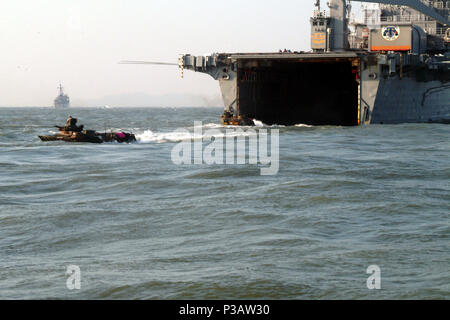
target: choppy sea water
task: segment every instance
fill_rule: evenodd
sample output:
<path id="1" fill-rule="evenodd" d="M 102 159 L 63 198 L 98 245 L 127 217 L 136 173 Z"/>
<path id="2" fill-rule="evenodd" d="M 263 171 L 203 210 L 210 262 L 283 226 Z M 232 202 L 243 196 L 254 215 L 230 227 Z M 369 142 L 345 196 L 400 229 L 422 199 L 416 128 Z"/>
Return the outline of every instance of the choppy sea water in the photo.
<path id="1" fill-rule="evenodd" d="M 203 121 L 204 129 L 213 128 L 225 131 L 219 124 L 221 108 L 152 108 L 92 109 L 0 108 L 0 298 L 7 299 L 312 299 L 450 299 L 450 126 L 436 124 L 378 125 L 354 128 L 332 127 L 280 127 L 280 169 L 276 176 L 261 176 L 258 165 L 175 165 L 171 160 L 171 151 L 178 142 L 187 138 L 173 131 L 181 128 L 192 129 L 195 120 Z M 64 123 L 68 115 L 76 116 L 85 127 L 99 130 L 122 129 L 136 133 L 139 141 L 133 144 L 72 144 L 60 142 L 42 143 L 37 136 L 54 132 L 53 125 Z M 66 270 L 69 265 L 79 266 L 81 271 L 81 290 L 68 290 Z M 381 268 L 381 290 L 368 290 L 366 269 L 373 264 Z"/>

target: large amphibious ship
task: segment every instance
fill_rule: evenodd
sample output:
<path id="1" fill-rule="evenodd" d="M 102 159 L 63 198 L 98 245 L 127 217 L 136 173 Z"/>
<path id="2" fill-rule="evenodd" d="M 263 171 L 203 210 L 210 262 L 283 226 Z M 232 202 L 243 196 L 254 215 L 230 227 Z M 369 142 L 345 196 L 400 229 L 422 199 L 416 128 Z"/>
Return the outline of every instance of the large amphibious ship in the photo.
<path id="1" fill-rule="evenodd" d="M 60 84 L 58 88 L 59 90 L 59 95 L 55 98 L 54 103 L 55 108 L 66 108 L 70 107 L 70 100 L 68 96 L 69 95 L 64 94 L 62 85 Z"/>
<path id="2" fill-rule="evenodd" d="M 179 68 L 209 74 L 219 82 L 225 107 L 224 119 L 257 119 L 266 124 L 292 125 L 296 124 L 352 126 L 370 124 L 386 124 L 420 122 L 450 122 L 450 40 L 449 23 L 450 0 L 359 0 L 378 4 L 367 5 L 364 11 L 364 20 L 357 22 L 350 19 L 351 6 L 347 0 L 330 0 L 327 10 L 321 10 L 320 0 L 315 2 L 316 8 L 311 19 L 311 52 L 293 52 L 286 50 L 273 53 L 220 53 L 204 56 L 182 55 L 179 61 Z"/>

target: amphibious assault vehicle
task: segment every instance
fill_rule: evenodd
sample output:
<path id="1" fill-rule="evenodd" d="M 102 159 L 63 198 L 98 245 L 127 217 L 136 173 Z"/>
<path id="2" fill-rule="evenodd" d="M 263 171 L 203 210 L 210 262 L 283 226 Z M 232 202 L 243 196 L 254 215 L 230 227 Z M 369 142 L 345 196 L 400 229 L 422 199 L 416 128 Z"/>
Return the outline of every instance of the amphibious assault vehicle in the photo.
<path id="1" fill-rule="evenodd" d="M 75 131 L 66 131 L 64 127 L 55 126 L 59 129 L 59 133 L 53 135 L 43 136 L 39 136 L 40 140 L 44 142 L 57 141 L 73 142 L 88 143 L 95 143 L 100 144 L 105 142 L 109 142 L 128 143 L 136 142 L 136 138 L 134 134 L 130 133 L 122 132 L 106 132 L 102 133 L 91 130 Z"/>

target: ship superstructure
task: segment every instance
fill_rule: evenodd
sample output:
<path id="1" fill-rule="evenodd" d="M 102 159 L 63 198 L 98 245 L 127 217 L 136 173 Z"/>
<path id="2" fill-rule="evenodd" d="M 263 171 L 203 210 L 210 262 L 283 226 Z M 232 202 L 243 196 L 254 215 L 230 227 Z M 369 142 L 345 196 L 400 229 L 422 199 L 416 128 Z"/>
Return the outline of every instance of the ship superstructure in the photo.
<path id="1" fill-rule="evenodd" d="M 55 98 L 54 103 L 55 108 L 66 108 L 70 107 L 70 100 L 69 96 L 64 93 L 62 85 L 60 84 L 58 88 L 59 90 L 59 95 Z"/>
<path id="2" fill-rule="evenodd" d="M 356 125 L 375 123 L 438 122 L 450 122 L 450 102 L 449 1 L 387 0 L 361 1 L 381 3 L 377 9 L 365 11 L 365 21 L 358 23 L 349 22 L 349 3 L 344 0 L 331 0 L 327 11 L 321 10 L 320 1 L 316 1 L 316 9 L 311 19 L 311 52 L 255 53 L 225 53 L 202 56 L 183 55 L 180 59 L 180 68 L 209 74 L 220 83 L 226 114 L 257 119 L 269 124 Z"/>
<path id="3" fill-rule="evenodd" d="M 423 37 L 427 44 L 423 51 L 441 53 L 447 50 L 450 39 L 450 30 L 441 19 L 437 20 L 410 7 L 390 4 L 378 4 L 378 5 L 369 7 L 369 6 L 364 7 L 363 14 L 364 19 L 363 23 L 358 23 L 352 25 L 360 31 L 352 33 L 350 39 L 353 40 L 350 45 L 351 48 L 367 48 L 367 42 L 365 46 L 362 42 L 355 41 L 355 37 L 360 40 L 366 40 L 361 38 L 361 27 L 366 29 L 380 25 L 409 25 L 413 26 L 414 32 L 419 32 L 427 34 Z M 424 3 L 431 3 L 432 7 L 431 11 L 439 15 L 444 19 L 450 17 L 450 0 L 443 0 L 439 1 L 421 1 Z M 428 8 L 426 6 L 426 11 L 430 12 Z M 379 1 L 383 3 L 388 1 Z"/>
<path id="4" fill-rule="evenodd" d="M 274 124 L 292 125 L 297 124 L 324 125 L 360 125 L 378 123 L 439 122 L 450 122 L 450 43 L 449 18 L 450 0 L 360 0 L 360 2 L 379 4 L 374 7 L 364 9 L 364 21 L 350 21 L 350 2 L 345 0 L 330 0 L 326 10 L 322 10 L 320 0 L 315 0 L 316 8 L 310 20 L 311 28 L 311 52 L 240 53 L 218 53 L 207 56 L 182 55 L 178 61 L 183 75 L 184 69 L 208 74 L 219 82 L 225 107 L 223 123 L 237 123 L 236 119 L 257 119 L 269 125 Z"/>

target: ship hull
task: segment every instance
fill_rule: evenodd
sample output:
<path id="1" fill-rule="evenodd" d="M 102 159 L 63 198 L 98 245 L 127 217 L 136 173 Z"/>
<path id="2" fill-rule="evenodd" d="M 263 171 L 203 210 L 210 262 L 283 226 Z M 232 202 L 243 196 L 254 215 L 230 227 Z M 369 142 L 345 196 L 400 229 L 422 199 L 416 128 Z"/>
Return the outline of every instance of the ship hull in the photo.
<path id="1" fill-rule="evenodd" d="M 56 108 L 69 108 L 70 106 L 70 104 L 68 103 L 55 103 L 54 106 Z"/>
<path id="2" fill-rule="evenodd" d="M 450 122 L 450 73 L 448 60 L 435 61 L 415 55 L 383 54 L 350 51 L 333 53 L 299 53 L 277 54 L 272 53 L 250 54 L 219 54 L 213 57 L 200 57 L 184 56 L 183 68 L 209 74 L 215 79 L 219 81 L 226 113 L 230 112 L 237 117 L 256 119 L 268 125 L 293 125 L 297 124 L 351 126 L 361 125 L 435 122 L 446 123 Z"/>
<path id="3" fill-rule="evenodd" d="M 400 79 L 384 79 L 380 81 L 372 114 L 370 123 L 375 124 L 425 123 L 423 122 L 436 123 L 450 123 L 450 83 L 437 80 L 425 82 L 420 81 L 416 78 L 406 78 Z"/>

